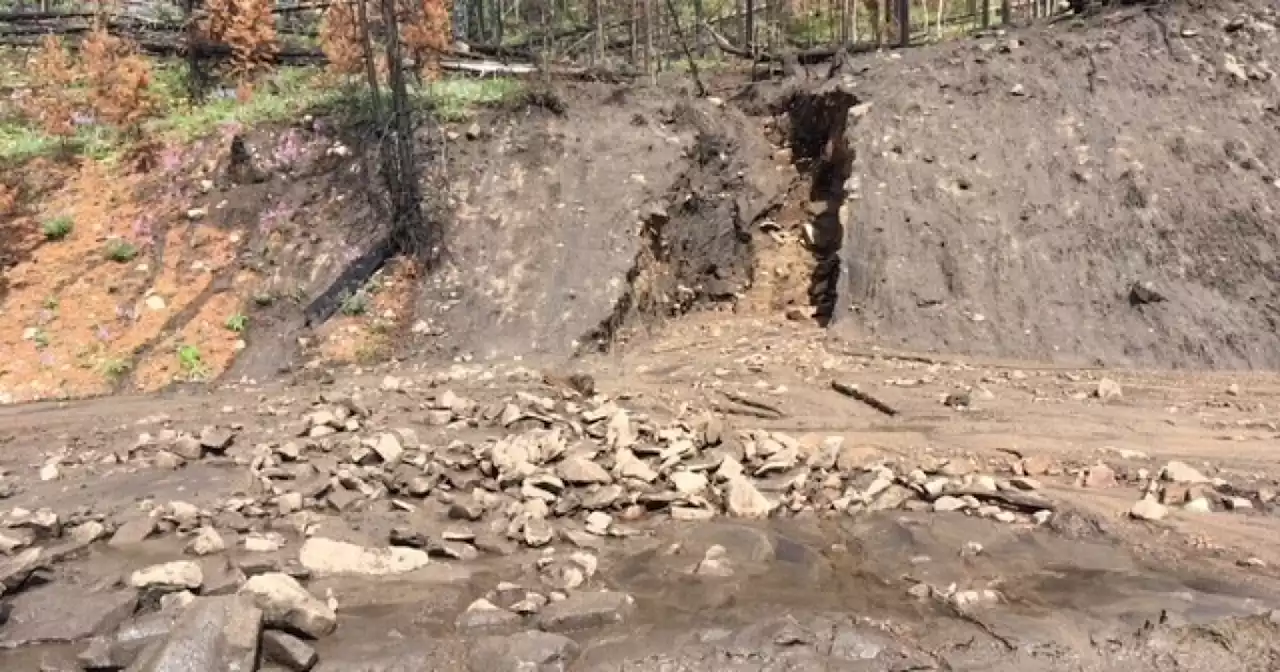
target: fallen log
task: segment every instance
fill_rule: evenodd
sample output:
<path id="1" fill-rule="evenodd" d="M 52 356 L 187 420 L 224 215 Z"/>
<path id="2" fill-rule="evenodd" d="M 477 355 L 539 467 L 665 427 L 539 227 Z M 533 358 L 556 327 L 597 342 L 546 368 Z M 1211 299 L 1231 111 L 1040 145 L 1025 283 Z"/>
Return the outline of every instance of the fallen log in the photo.
<path id="1" fill-rule="evenodd" d="M 830 386 L 837 392 L 861 402 L 882 413 L 891 417 L 898 415 L 899 411 L 890 406 L 884 402 L 865 392 L 861 391 L 857 386 L 833 380 Z"/>

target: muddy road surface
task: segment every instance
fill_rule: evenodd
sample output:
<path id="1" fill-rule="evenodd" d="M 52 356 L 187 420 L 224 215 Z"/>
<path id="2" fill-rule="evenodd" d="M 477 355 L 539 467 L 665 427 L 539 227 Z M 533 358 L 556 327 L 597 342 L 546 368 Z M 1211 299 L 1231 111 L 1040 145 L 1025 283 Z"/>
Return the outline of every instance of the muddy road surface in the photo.
<path id="1" fill-rule="evenodd" d="M 691 318 L 643 347 L 566 366 L 524 362 L 434 368 L 405 365 L 255 387 L 7 408 L 0 417 L 3 442 L 0 659 L 5 670 L 1112 670 L 1276 670 L 1280 545 L 1275 518 L 1278 382 L 1269 375 L 1182 375 L 1060 369 L 879 351 L 795 323 Z"/>

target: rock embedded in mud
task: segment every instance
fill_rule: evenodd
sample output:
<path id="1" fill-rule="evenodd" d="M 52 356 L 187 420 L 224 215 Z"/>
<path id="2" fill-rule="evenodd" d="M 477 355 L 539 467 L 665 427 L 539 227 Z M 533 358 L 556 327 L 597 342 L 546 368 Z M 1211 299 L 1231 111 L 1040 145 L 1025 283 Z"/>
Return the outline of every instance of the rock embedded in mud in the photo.
<path id="1" fill-rule="evenodd" d="M 1083 487 L 1098 489 L 1116 487 L 1118 483 L 1117 482 L 1115 471 L 1105 464 L 1096 464 L 1088 468 L 1084 474 L 1082 481 Z"/>
<path id="2" fill-rule="evenodd" d="M 1168 515 L 1168 508 L 1153 499 L 1148 498 L 1144 498 L 1139 501 L 1130 509 L 1129 514 L 1132 518 L 1148 521 L 1160 521 Z"/>
<path id="3" fill-rule="evenodd" d="M 1243 497 L 1232 496 L 1223 498 L 1224 504 L 1230 509 L 1236 511 L 1253 509 L 1253 503 L 1250 499 Z"/>
<path id="4" fill-rule="evenodd" d="M 690 495 L 702 493 L 708 485 L 708 480 L 706 476 L 701 473 L 685 470 L 682 470 L 671 473 L 668 477 L 673 486 L 680 495 Z"/>
<path id="5" fill-rule="evenodd" d="M 968 508 L 967 503 L 962 499 L 957 497 L 945 495 L 936 499 L 933 503 L 933 510 L 936 512 L 950 512 L 959 511 Z"/>
<path id="6" fill-rule="evenodd" d="M 1208 483 L 1209 479 L 1200 472 L 1192 467 L 1180 461 L 1171 461 L 1164 466 L 1160 473 L 1161 480 L 1179 484 L 1199 484 Z"/>
<path id="7" fill-rule="evenodd" d="M 326 603 L 315 597 L 294 578 L 282 573 L 275 572 L 252 576 L 240 590 L 241 594 L 251 597 L 255 605 L 263 611 L 265 620 L 269 626 L 291 630 L 313 638 L 323 637 L 333 632 L 337 624 L 336 614 Z"/>
<path id="8" fill-rule="evenodd" d="M 225 452 L 233 443 L 235 436 L 234 432 L 230 429 L 225 427 L 208 427 L 202 430 L 199 440 L 201 446 L 205 449 L 212 452 L 219 453 Z"/>
<path id="9" fill-rule="evenodd" d="M 152 534 L 156 528 L 157 518 L 154 513 L 148 513 L 133 518 L 127 521 L 118 528 L 107 543 L 110 547 L 124 547 L 140 543 Z"/>
<path id="10" fill-rule="evenodd" d="M 1022 460 L 1019 464 L 1020 469 L 1024 475 L 1033 477 L 1049 475 L 1056 471 L 1056 465 L 1053 459 L 1044 455 L 1033 455 Z"/>
<path id="11" fill-rule="evenodd" d="M 248 600 L 238 596 L 200 597 L 179 616 L 164 644 L 147 650 L 129 669 L 139 672 L 188 672 L 194 670 L 216 670 L 228 672 L 253 672 L 257 663 L 259 642 L 264 614 Z"/>
<path id="12" fill-rule="evenodd" d="M 198 530 L 196 534 L 186 546 L 186 551 L 194 555 L 200 556 L 204 556 L 222 552 L 226 549 L 226 544 L 222 537 L 214 528 L 208 527 L 203 527 Z"/>
<path id="13" fill-rule="evenodd" d="M 703 558 L 694 569 L 695 574 L 704 576 L 721 577 L 733 576 L 733 570 L 730 564 L 727 548 L 718 544 L 712 544 L 706 551 Z"/>
<path id="14" fill-rule="evenodd" d="M 554 529 L 548 521 L 542 518 L 531 518 L 523 524 L 522 538 L 525 544 L 533 548 L 538 548 L 550 544 L 554 537 L 555 533 Z"/>
<path id="15" fill-rule="evenodd" d="M 511 632 L 521 629 L 524 620 L 519 614 L 497 606 L 488 599 L 480 598 L 473 602 L 455 621 L 455 627 L 458 632 L 470 635 L 483 634 L 491 635 Z"/>
<path id="16" fill-rule="evenodd" d="M 620 623 L 626 620 L 634 610 L 634 598 L 624 593 L 609 591 L 598 592 L 577 592 L 563 600 L 549 604 L 539 613 L 537 621 L 539 628 L 548 632 L 565 633 L 602 627 Z"/>
<path id="17" fill-rule="evenodd" d="M 282 666 L 295 672 L 308 672 L 318 662 L 318 656 L 314 648 L 302 640 L 288 633 L 271 630 L 262 633 L 261 643 L 262 657 L 264 661 Z"/>
<path id="18" fill-rule="evenodd" d="M 531 630 L 507 636 L 493 636 L 482 638 L 471 649 L 469 656 L 469 672 L 518 672 L 567 670 L 580 654 L 580 648 L 576 642 L 561 635 Z"/>
<path id="19" fill-rule="evenodd" d="M 1123 396 L 1121 386 L 1116 382 L 1108 378 L 1103 378 L 1098 383 L 1094 391 L 1093 396 L 1104 402 L 1121 398 Z"/>
<path id="20" fill-rule="evenodd" d="M 726 509 L 733 516 L 748 518 L 767 518 L 773 510 L 775 505 L 766 497 L 744 476 L 729 479 L 726 485 Z"/>
<path id="21" fill-rule="evenodd" d="M 7 530 L 0 527 L 0 553 L 7 556 L 30 546 L 35 542 L 35 533 L 29 530 Z"/>
<path id="22" fill-rule="evenodd" d="M 421 550 L 401 547 L 369 548 L 321 537 L 314 537 L 305 541 L 298 555 L 302 566 L 317 575 L 351 574 L 358 575 L 380 576 L 404 573 L 423 567 L 430 563 L 429 555 Z"/>
<path id="23" fill-rule="evenodd" d="M 1212 513 L 1212 507 L 1208 499 L 1203 497 L 1197 497 L 1192 499 L 1183 505 L 1183 510 L 1192 513 Z"/>
<path id="24" fill-rule="evenodd" d="M 130 575 L 129 584 L 134 588 L 164 591 L 191 590 L 198 590 L 204 582 L 203 572 L 199 564 L 189 561 L 176 561 L 151 566 L 137 571 Z"/>
<path id="25" fill-rule="evenodd" d="M 186 460 L 198 460 L 202 458 L 204 453 L 204 448 L 201 441 L 195 437 L 187 434 L 183 434 L 175 439 L 168 447 L 168 451 Z"/>
<path id="26" fill-rule="evenodd" d="M 568 483 L 575 485 L 609 484 L 613 480 L 607 470 L 593 460 L 578 456 L 571 455 L 560 462 L 556 467 L 556 472 L 561 479 Z"/>
<path id="27" fill-rule="evenodd" d="M 17 555 L 0 563 L 0 596 L 16 593 L 29 584 L 33 584 L 37 582 L 35 578 L 39 577 L 42 570 L 46 568 L 47 563 L 42 550 L 38 548 L 28 548 Z"/>
<path id="28" fill-rule="evenodd" d="M 137 593 L 132 590 L 91 592 L 80 586 L 67 583 L 54 583 L 19 594 L 6 604 L 12 610 L 4 628 L 0 630 L 0 647 L 7 648 L 43 643 L 78 641 L 92 636 L 111 632 L 132 615 L 137 604 Z"/>

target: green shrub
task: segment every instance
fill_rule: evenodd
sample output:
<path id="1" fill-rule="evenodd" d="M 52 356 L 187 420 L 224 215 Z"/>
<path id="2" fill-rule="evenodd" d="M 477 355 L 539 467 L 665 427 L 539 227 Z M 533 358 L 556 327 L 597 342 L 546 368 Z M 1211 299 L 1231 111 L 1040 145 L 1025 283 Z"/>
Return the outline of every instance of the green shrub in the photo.
<path id="1" fill-rule="evenodd" d="M 74 221 L 71 217 L 63 215 L 44 221 L 42 225 L 42 232 L 46 240 L 51 241 L 57 241 L 65 239 L 74 229 Z"/>
<path id="2" fill-rule="evenodd" d="M 109 240 L 106 246 L 106 257 L 110 260 L 119 263 L 126 263 L 131 261 L 138 256 L 138 248 L 129 241 L 117 238 Z"/>

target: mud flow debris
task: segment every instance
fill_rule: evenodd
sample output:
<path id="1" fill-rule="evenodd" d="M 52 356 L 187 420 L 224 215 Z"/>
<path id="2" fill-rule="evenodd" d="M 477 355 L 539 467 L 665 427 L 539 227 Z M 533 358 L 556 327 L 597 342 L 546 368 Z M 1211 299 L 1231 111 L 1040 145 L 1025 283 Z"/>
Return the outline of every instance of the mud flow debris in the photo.
<path id="1" fill-rule="evenodd" d="M 50 172 L 36 209 L 8 217 L 42 236 L 4 251 L 0 392 L 0 670 L 254 671 L 993 670 L 1275 670 L 1280 611 L 1277 442 L 1280 438 L 1276 276 L 1274 75 L 1277 11 L 1258 2 L 1105 7 L 1065 20 L 916 49 L 786 63 L 792 77 L 752 82 L 739 72 L 705 74 L 713 96 L 694 98 L 669 85 L 575 81 L 422 134 L 445 185 L 439 263 L 429 268 L 395 256 L 374 204 L 360 194 L 369 148 L 315 117 L 279 129 L 247 128 L 169 158 L 176 169 L 115 179 L 96 162 Z"/>

